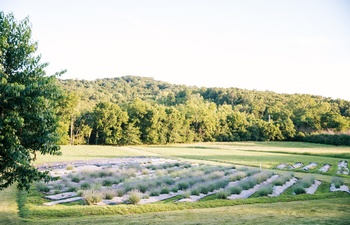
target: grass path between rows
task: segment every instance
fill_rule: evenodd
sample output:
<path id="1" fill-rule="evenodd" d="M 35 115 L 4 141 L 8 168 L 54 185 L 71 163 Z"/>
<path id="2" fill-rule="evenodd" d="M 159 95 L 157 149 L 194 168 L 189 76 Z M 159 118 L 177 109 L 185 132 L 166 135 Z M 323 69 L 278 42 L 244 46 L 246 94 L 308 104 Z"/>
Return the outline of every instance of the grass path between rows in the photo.
<path id="1" fill-rule="evenodd" d="M 17 190 L 16 188 L 13 184 L 12 186 L 5 189 L 0 192 L 0 224 L 13 225 L 20 224 L 21 220 L 19 216 L 18 215 L 18 209 L 16 200 L 16 196 Z"/>
<path id="2" fill-rule="evenodd" d="M 56 219 L 37 220 L 34 222 L 26 221 L 28 225 L 36 224 L 41 225 L 57 225 L 61 224 L 72 225 L 80 224 L 89 225 L 102 224 L 106 225 L 113 224 L 165 224 L 169 225 L 210 224 L 301 224 L 348 224 L 350 217 L 350 198 L 336 198 L 334 199 L 328 199 L 304 201 L 276 203 L 261 204 L 243 205 L 204 209 L 195 209 L 176 211 L 153 213 L 127 215 L 103 216 L 96 216 Z"/>

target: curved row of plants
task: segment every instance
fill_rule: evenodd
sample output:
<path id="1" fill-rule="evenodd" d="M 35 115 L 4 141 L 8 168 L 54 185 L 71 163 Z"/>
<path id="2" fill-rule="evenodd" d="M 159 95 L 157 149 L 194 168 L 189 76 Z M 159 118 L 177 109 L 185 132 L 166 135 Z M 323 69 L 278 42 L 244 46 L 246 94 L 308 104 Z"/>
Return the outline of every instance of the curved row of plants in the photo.
<path id="1" fill-rule="evenodd" d="M 102 168 L 98 171 L 94 170 L 84 169 L 78 172 L 72 167 L 67 166 L 66 170 L 71 173 L 64 174 L 56 181 L 48 184 L 40 183 L 36 185 L 38 191 L 44 192 L 48 194 L 58 194 L 66 192 L 76 192 L 78 196 L 82 196 L 85 203 L 91 204 L 95 204 L 104 200 L 112 200 L 117 197 L 124 197 L 123 203 L 130 203 L 137 204 L 142 199 L 146 199 L 163 195 L 169 195 L 170 201 L 193 196 L 200 196 L 197 200 L 204 197 L 204 199 L 225 199 L 232 195 L 237 195 L 261 184 L 256 192 L 251 194 L 255 197 L 268 196 L 273 193 L 275 186 L 282 186 L 293 178 L 293 174 L 289 173 L 285 173 L 269 183 L 261 185 L 274 174 L 270 172 L 260 172 L 256 169 L 251 169 L 243 168 L 237 169 L 233 167 L 198 165 L 194 165 L 183 162 L 172 162 L 155 165 L 153 164 L 147 164 L 141 165 L 136 163 L 124 165 L 117 167 L 108 167 Z M 297 182 L 293 187 L 293 194 L 302 194 L 314 182 L 314 178 L 310 177 L 304 177 Z"/>

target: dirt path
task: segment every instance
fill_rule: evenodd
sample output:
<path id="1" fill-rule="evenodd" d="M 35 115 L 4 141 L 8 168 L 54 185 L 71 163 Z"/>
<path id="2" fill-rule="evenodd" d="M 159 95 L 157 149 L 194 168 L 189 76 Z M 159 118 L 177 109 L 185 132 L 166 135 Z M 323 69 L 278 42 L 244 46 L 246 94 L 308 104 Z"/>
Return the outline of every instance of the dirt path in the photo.
<path id="1" fill-rule="evenodd" d="M 18 209 L 16 199 L 16 195 L 17 191 L 15 186 L 14 185 L 4 190 L 0 191 L 0 224 L 12 225 L 21 224 L 21 220 L 19 216 L 18 215 Z"/>

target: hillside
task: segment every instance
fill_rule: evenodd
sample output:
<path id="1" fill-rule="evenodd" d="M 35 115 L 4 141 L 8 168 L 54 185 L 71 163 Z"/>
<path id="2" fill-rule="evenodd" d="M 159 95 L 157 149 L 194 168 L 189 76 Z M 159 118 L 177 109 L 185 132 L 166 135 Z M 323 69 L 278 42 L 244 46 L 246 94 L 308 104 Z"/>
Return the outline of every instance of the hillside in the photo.
<path id="1" fill-rule="evenodd" d="M 68 97 L 62 104 L 62 110 L 61 115 L 66 118 L 62 120 L 63 127 L 62 131 L 67 137 L 71 121 L 75 123 L 73 130 L 80 126 L 81 130 L 74 132 L 78 134 L 85 126 L 90 143 L 116 144 L 157 143 L 202 141 L 263 140 L 290 140 L 296 137 L 301 137 L 314 132 L 347 132 L 350 127 L 350 102 L 344 100 L 304 94 L 281 94 L 269 91 L 260 91 L 235 88 L 211 88 L 170 84 L 166 82 L 158 81 L 148 77 L 124 76 L 124 77 L 99 79 L 91 81 L 83 80 L 58 80 Z M 111 116 L 101 112 L 106 109 L 120 114 L 115 116 L 118 121 L 118 126 L 113 128 L 114 141 L 108 142 L 107 133 L 111 133 L 111 128 L 103 128 L 102 119 L 100 125 L 96 124 L 98 117 L 105 117 L 105 123 L 112 120 Z M 172 129 L 177 126 L 179 130 L 177 137 L 168 137 L 172 135 L 161 129 Z M 177 124 L 164 124 L 171 116 L 176 117 Z M 128 129 L 128 134 L 135 134 L 134 138 L 123 136 Z M 132 141 L 121 142 L 124 138 Z M 72 142 L 74 138 L 73 132 L 70 138 Z M 95 136 L 99 137 L 104 136 L 103 141 Z"/>

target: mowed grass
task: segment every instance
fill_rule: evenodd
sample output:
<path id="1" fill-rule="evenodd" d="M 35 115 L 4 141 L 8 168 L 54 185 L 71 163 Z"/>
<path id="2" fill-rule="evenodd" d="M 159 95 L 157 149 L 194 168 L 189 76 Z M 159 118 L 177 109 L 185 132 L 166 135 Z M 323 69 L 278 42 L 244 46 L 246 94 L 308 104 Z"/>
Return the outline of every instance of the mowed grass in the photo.
<path id="1" fill-rule="evenodd" d="M 58 155 L 38 155 L 35 164 L 39 165 L 43 163 L 58 162 L 70 161 L 85 160 L 89 160 L 107 158 L 112 158 L 142 156 L 157 156 L 157 154 L 143 151 L 136 148 L 132 146 L 128 147 L 103 146 L 89 145 L 81 145 L 71 146 L 67 145 L 65 146 L 61 146 L 61 150 L 62 154 L 57 156 Z"/>
<path id="2" fill-rule="evenodd" d="M 259 167 L 261 162 L 262 167 L 270 169 L 281 163 L 293 164 L 297 162 L 301 162 L 306 165 L 312 162 L 317 162 L 319 167 L 323 166 L 323 164 L 328 163 L 332 165 L 330 173 L 336 172 L 337 163 L 341 160 L 348 160 L 348 158 L 341 158 L 342 154 L 350 154 L 350 147 L 339 147 L 315 144 L 294 142 L 289 142 L 285 143 L 281 142 L 245 142 L 237 143 L 198 143 L 190 145 L 157 146 L 143 146 L 137 147 L 142 150 L 160 155 L 165 155 L 188 159 L 192 159 L 214 161 L 232 164 L 254 166 Z M 340 154 L 339 158 L 318 155 L 321 154 Z"/>
<path id="3" fill-rule="evenodd" d="M 14 225 L 19 224 L 21 223 L 21 219 L 18 215 L 18 209 L 16 200 L 16 196 L 17 190 L 16 192 L 16 188 L 14 185 L 4 190 L 0 191 L 0 224 Z"/>
<path id="4" fill-rule="evenodd" d="M 93 224 L 159 224 L 179 225 L 196 224 L 348 224 L 350 216 L 350 198 L 336 198 L 334 199 L 301 201 L 293 202 L 274 203 L 264 204 L 242 205 L 204 209 L 191 209 L 178 211 L 151 213 L 126 215 L 104 216 L 96 216 L 54 219 L 47 219 L 32 221 L 27 221 L 26 224 L 54 225 L 63 224 L 82 224 L 86 225 Z"/>

